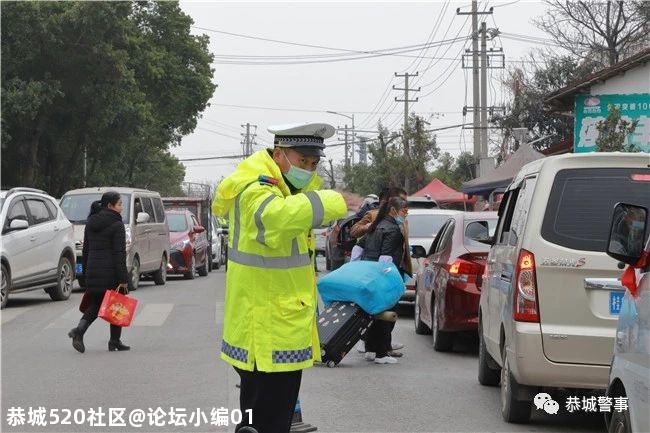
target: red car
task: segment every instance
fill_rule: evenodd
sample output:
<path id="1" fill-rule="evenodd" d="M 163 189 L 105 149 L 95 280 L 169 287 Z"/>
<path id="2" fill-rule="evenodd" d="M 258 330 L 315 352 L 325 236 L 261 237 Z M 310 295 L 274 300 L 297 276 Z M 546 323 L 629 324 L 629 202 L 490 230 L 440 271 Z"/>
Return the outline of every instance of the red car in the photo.
<path id="1" fill-rule="evenodd" d="M 479 241 L 489 239 L 494 233 L 498 217 L 496 212 L 463 212 L 452 216 L 440 229 L 428 253 L 424 255 L 424 249 L 420 247 L 421 251 L 414 251 L 414 255 L 421 261 L 416 289 L 414 317 L 416 334 L 433 334 L 433 346 L 436 351 L 452 351 L 455 331 L 478 331 L 478 314 L 481 282 L 490 246 Z"/>
<path id="2" fill-rule="evenodd" d="M 170 260 L 168 264 L 168 274 L 183 274 L 186 279 L 193 279 L 197 271 L 200 276 L 208 276 L 208 261 L 210 257 L 208 253 L 208 247 L 209 245 L 205 228 L 199 224 L 194 214 L 187 210 L 169 210 L 165 212 L 166 214 L 169 228 L 170 246 Z"/>

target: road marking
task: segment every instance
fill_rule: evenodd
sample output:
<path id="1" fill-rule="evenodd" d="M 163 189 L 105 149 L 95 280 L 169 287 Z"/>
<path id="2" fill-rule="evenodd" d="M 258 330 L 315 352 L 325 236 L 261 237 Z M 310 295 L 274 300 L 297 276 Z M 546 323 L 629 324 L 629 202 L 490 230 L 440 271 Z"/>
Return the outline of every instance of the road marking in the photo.
<path id="1" fill-rule="evenodd" d="M 171 312 L 174 304 L 164 303 L 166 304 L 156 304 L 154 303 L 145 305 L 143 309 L 135 317 L 131 326 L 161 326 L 165 321 Z"/>
<path id="2" fill-rule="evenodd" d="M 215 321 L 217 325 L 221 325 L 223 324 L 224 312 L 224 303 L 222 302 L 216 302 L 215 317 Z"/>
<path id="3" fill-rule="evenodd" d="M 0 311 L 0 315 L 1 323 L 4 324 L 9 322 L 17 317 L 32 307 L 17 307 L 15 308 L 11 308 Z"/>
<path id="4" fill-rule="evenodd" d="M 69 309 L 63 314 L 53 321 L 48 324 L 45 329 L 53 328 L 60 329 L 64 328 L 73 327 L 78 323 L 82 316 L 82 314 L 79 310 L 78 305 Z"/>

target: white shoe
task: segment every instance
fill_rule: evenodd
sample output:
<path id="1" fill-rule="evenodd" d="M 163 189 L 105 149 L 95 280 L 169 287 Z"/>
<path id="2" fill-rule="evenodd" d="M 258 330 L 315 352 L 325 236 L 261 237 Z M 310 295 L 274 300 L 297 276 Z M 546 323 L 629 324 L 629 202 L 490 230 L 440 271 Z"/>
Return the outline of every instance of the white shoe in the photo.
<path id="1" fill-rule="evenodd" d="M 377 364 L 394 364 L 398 363 L 398 360 L 390 356 L 383 356 L 385 357 L 375 358 L 374 361 Z"/>
<path id="2" fill-rule="evenodd" d="M 367 361 L 371 361 L 375 360 L 375 352 L 366 352 L 365 354 L 365 358 Z"/>
<path id="3" fill-rule="evenodd" d="M 392 342 L 391 344 L 391 348 L 393 351 L 398 350 L 404 348 L 404 344 L 397 342 Z"/>
<path id="4" fill-rule="evenodd" d="M 366 353 L 365 344 L 366 343 L 362 340 L 361 339 L 357 345 L 357 351 L 360 353 Z"/>

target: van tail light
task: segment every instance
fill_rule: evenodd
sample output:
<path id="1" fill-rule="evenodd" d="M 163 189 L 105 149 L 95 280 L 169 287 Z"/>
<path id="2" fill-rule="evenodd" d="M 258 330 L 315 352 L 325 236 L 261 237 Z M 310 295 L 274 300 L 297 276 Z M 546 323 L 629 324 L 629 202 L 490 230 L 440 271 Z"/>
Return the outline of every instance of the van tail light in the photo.
<path id="1" fill-rule="evenodd" d="M 464 282 L 472 283 L 476 282 L 477 278 L 483 271 L 483 266 L 479 264 L 459 258 L 458 258 L 449 265 L 448 271 L 451 278 L 463 281 Z"/>
<path id="2" fill-rule="evenodd" d="M 515 291 L 514 289 L 513 316 L 515 321 L 528 322 L 540 322 L 539 314 L 537 290 L 535 263 L 534 254 L 521 248 L 518 258 L 517 265 L 514 277 Z"/>

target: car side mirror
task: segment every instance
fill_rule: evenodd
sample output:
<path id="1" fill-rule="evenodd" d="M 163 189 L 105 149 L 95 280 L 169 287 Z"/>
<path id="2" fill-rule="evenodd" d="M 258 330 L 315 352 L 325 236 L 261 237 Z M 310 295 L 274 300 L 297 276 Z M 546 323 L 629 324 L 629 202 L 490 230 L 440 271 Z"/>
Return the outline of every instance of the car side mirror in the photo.
<path id="1" fill-rule="evenodd" d="M 612 221 L 608 240 L 606 253 L 611 257 L 619 261 L 630 265 L 634 265 L 638 262 L 642 255 L 646 238 L 648 209 L 640 206 L 622 203 L 618 203 L 614 209 Z"/>
<path id="2" fill-rule="evenodd" d="M 227 227 L 222 227 L 221 229 L 221 233 L 225 235 L 228 235 L 229 233 L 229 228 Z"/>
<path id="3" fill-rule="evenodd" d="M 414 258 L 425 258 L 426 256 L 426 251 L 423 246 L 417 245 L 415 245 L 411 247 L 412 252 L 411 255 Z"/>
<path id="4" fill-rule="evenodd" d="M 476 240 L 478 242 L 488 245 L 492 246 L 495 245 L 495 240 L 496 240 L 495 236 L 492 236 L 490 237 L 478 239 L 473 239 Z"/>
<path id="5" fill-rule="evenodd" d="M 150 218 L 149 214 L 145 212 L 139 212 L 137 215 L 136 223 L 140 224 L 141 223 L 145 223 L 149 222 Z"/>
<path id="6" fill-rule="evenodd" d="M 16 218 L 11 221 L 9 226 L 9 230 L 7 231 L 23 230 L 28 228 L 29 227 L 29 223 L 25 220 Z"/>
<path id="7" fill-rule="evenodd" d="M 205 232 L 205 228 L 202 226 L 195 226 L 193 230 L 195 234 L 196 233 L 201 233 Z"/>

